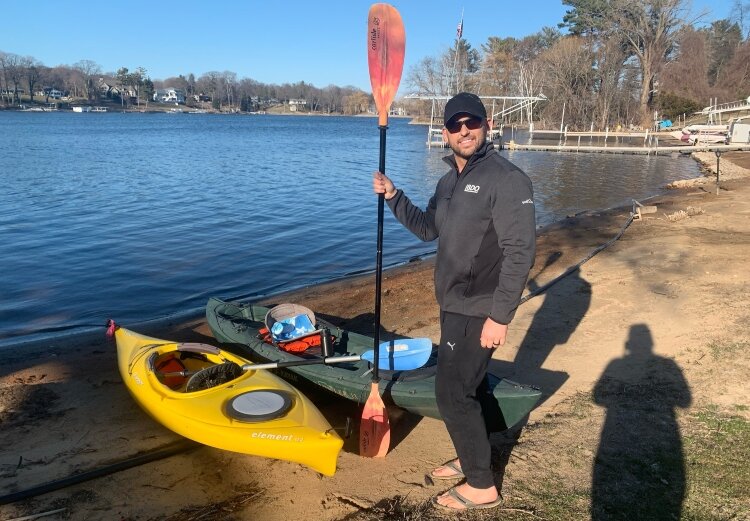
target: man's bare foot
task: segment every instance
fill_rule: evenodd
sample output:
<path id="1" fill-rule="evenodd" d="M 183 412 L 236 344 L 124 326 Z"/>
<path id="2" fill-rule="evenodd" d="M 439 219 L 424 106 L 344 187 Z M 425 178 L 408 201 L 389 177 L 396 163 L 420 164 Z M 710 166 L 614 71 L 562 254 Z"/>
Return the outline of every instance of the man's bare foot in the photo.
<path id="1" fill-rule="evenodd" d="M 497 506 L 500 502 L 500 498 L 495 486 L 484 489 L 474 488 L 467 484 L 463 484 L 452 489 L 434 499 L 434 503 L 439 506 L 449 509 L 457 510 L 487 508 L 491 508 Z"/>
<path id="2" fill-rule="evenodd" d="M 459 460 L 455 459 L 444 464 L 436 468 L 430 473 L 430 477 L 436 479 L 456 479 L 463 478 L 464 475 L 461 469 Z"/>

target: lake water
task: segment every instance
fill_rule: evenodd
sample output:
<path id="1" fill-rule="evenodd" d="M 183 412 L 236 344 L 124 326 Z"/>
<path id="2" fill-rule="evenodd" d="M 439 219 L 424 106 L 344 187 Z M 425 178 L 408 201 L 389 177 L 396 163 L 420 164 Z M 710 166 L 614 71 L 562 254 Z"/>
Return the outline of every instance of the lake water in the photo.
<path id="1" fill-rule="evenodd" d="M 110 316 L 124 324 L 200 311 L 209 296 L 254 298 L 374 269 L 378 202 L 371 191 L 371 174 L 378 164 L 379 136 L 376 118 L 253 116 L 197 114 L 83 113 L 0 113 L 0 347 L 55 334 L 77 332 L 103 325 Z M 545 225 L 578 211 L 611 207 L 660 193 L 665 182 L 699 176 L 698 165 L 689 158 L 505 151 L 501 152 L 528 173 L 534 183 L 538 225 Z M 441 160 L 447 150 L 426 148 L 427 128 L 391 118 L 388 134 L 386 173 L 417 203 L 424 206 L 447 167 Z M 434 251 L 436 244 L 417 241 L 386 211 L 383 261 L 388 267 Z"/>

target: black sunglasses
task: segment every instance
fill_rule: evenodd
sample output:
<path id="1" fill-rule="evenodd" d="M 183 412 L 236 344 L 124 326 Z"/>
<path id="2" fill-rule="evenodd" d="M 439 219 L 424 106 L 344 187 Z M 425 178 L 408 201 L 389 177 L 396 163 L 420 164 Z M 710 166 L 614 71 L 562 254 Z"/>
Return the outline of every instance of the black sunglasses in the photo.
<path id="1" fill-rule="evenodd" d="M 468 130 L 476 130 L 480 128 L 483 124 L 483 120 L 484 119 L 472 116 L 465 119 L 459 120 L 449 120 L 445 125 L 446 129 L 451 133 L 458 133 L 465 124 Z"/>

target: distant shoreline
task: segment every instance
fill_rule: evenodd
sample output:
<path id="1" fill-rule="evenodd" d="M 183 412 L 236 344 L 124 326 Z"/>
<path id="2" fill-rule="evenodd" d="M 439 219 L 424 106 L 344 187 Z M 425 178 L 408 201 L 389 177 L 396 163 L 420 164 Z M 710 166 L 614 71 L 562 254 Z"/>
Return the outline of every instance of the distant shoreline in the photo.
<path id="1" fill-rule="evenodd" d="M 233 112 L 184 106 L 174 107 L 170 106 L 148 107 L 139 107 L 122 108 L 118 106 L 104 105 L 74 105 L 69 107 L 53 109 L 44 112 L 74 112 L 73 107 L 84 106 L 102 106 L 106 108 L 106 112 L 117 113 L 135 113 L 152 114 L 177 113 L 194 113 L 199 110 L 201 114 L 223 115 L 260 115 L 283 116 L 309 116 L 369 118 L 377 118 L 377 114 L 356 114 L 352 115 L 334 112 L 333 113 L 319 112 L 288 112 L 266 111 L 239 111 Z M 32 111 L 14 106 L 0 106 L 0 112 L 41 112 L 39 111 Z M 388 119 L 418 119 L 412 116 L 391 115 Z"/>

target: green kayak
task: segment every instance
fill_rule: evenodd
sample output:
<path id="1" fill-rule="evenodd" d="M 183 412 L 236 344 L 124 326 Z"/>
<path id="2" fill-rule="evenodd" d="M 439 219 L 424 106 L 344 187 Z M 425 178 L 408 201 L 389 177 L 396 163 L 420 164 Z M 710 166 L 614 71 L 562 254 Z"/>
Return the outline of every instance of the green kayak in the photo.
<path id="1" fill-rule="evenodd" d="M 283 363 L 321 357 L 321 349 L 313 347 L 302 353 L 287 352 L 264 340 L 260 330 L 266 327 L 265 320 L 270 308 L 254 304 L 226 301 L 216 298 L 210 298 L 206 310 L 207 321 L 214 336 L 219 342 L 234 345 L 241 353 L 257 363 L 279 362 Z M 395 405 L 418 415 L 441 419 L 435 399 L 434 384 L 436 369 L 436 355 L 434 354 L 422 368 L 405 371 L 379 370 L 381 394 L 385 403 Z M 540 399 L 541 393 L 539 389 L 489 374 L 486 383 L 479 396 L 487 423 L 492 431 L 501 431 L 513 426 L 529 413 Z M 301 378 L 345 398 L 363 404 L 368 398 L 371 383 L 370 364 L 363 360 L 332 365 L 318 364 L 301 365 L 277 369 L 280 375 L 296 382 Z M 373 338 L 341 329 L 323 320 L 315 318 L 317 329 L 328 329 L 334 338 L 331 356 L 359 355 L 373 348 Z"/>

